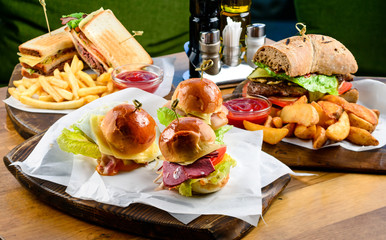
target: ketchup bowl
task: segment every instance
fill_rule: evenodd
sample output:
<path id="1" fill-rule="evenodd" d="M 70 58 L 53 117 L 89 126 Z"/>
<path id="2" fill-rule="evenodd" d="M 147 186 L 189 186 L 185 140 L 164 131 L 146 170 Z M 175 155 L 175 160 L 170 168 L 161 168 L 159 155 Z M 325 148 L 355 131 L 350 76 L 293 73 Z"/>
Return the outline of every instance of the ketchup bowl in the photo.
<path id="1" fill-rule="evenodd" d="M 113 81 L 117 88 L 122 89 L 131 87 L 135 87 L 141 89 L 150 93 L 154 93 L 158 88 L 163 80 L 164 72 L 163 74 L 163 69 L 155 65 L 139 63 L 129 64 L 120 66 L 114 69 L 112 73 L 112 77 Z"/>
<path id="2" fill-rule="evenodd" d="M 245 97 L 240 93 L 238 94 L 231 94 L 223 96 L 223 104 L 229 111 L 227 116 L 228 120 L 228 124 L 244 129 L 243 121 L 246 120 L 252 122 L 252 123 L 263 124 L 267 118 L 270 113 L 272 104 L 267 98 L 263 96 L 251 97 Z"/>

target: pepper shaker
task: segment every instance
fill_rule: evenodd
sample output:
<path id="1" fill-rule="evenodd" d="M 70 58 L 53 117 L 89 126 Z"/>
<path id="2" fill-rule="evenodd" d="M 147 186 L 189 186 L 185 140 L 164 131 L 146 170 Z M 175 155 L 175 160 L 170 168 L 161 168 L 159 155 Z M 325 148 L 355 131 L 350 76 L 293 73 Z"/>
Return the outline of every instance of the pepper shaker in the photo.
<path id="1" fill-rule="evenodd" d="M 246 56 L 246 61 L 248 65 L 256 69 L 256 65 L 253 63 L 253 59 L 254 55 L 258 49 L 259 48 L 263 45 L 265 44 L 266 39 L 265 28 L 265 24 L 259 23 L 255 23 L 247 26 L 246 35 L 246 49 L 247 47 Z"/>
<path id="2" fill-rule="evenodd" d="M 209 31 L 200 33 L 200 38 L 199 47 L 202 61 L 211 59 L 213 62 L 213 66 L 204 72 L 210 75 L 215 75 L 219 73 L 221 69 L 220 54 L 220 31 L 217 29 Z"/>

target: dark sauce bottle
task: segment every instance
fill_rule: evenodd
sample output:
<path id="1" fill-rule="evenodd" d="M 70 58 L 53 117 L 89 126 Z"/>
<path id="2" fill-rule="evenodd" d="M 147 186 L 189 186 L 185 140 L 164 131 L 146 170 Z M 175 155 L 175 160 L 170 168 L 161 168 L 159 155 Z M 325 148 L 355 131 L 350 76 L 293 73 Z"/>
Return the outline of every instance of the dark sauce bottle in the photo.
<path id="1" fill-rule="evenodd" d="M 220 22 L 219 18 L 220 14 L 220 0 L 190 0 L 190 11 L 191 15 L 189 21 L 189 27 L 190 31 L 189 38 L 189 48 L 188 52 L 189 62 L 189 73 L 191 78 L 200 76 L 199 72 L 194 69 L 200 66 L 200 55 L 199 46 L 200 36 L 200 32 L 206 32 L 215 29 L 220 29 Z"/>

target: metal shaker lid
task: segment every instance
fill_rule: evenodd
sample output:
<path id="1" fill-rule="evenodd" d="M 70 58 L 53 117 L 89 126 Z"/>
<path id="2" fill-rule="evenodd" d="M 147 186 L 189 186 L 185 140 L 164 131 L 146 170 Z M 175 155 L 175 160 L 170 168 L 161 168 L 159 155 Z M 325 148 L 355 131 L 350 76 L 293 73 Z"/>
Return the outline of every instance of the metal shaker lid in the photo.
<path id="1" fill-rule="evenodd" d="M 220 31 L 217 29 L 213 29 L 213 30 L 205 32 L 200 32 L 200 41 L 206 44 L 211 44 L 216 43 L 220 41 Z"/>
<path id="2" fill-rule="evenodd" d="M 255 24 L 248 25 L 246 30 L 248 38 L 249 37 L 262 37 L 266 35 L 265 30 L 265 24 L 261 23 L 253 23 Z"/>

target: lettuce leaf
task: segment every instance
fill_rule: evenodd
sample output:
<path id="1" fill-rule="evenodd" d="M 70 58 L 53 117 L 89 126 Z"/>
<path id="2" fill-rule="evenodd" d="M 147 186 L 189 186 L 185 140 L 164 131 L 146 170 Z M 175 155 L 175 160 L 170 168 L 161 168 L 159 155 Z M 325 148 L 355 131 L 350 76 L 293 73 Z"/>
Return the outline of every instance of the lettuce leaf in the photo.
<path id="1" fill-rule="evenodd" d="M 204 178 L 194 179 L 190 179 L 184 182 L 178 186 L 177 187 L 178 190 L 181 195 L 189 197 L 192 196 L 192 184 L 201 181 L 204 183 L 217 184 L 227 177 L 230 171 L 231 167 L 235 167 L 237 163 L 234 159 L 227 154 L 225 154 L 224 159 L 220 163 L 215 166 L 215 171 L 210 174 L 206 177 Z"/>
<path id="2" fill-rule="evenodd" d="M 231 125 L 225 125 L 214 131 L 216 135 L 216 140 L 214 141 L 218 144 L 222 144 L 220 145 L 226 144 L 223 141 L 224 136 L 226 132 L 227 132 L 234 127 Z"/>
<path id="3" fill-rule="evenodd" d="M 61 150 L 71 153 L 75 154 L 79 154 L 97 159 L 97 158 L 101 157 L 101 152 L 100 152 L 97 144 L 95 143 L 85 134 L 79 128 L 73 125 L 69 128 L 73 129 L 72 130 L 65 128 L 62 130 L 62 134 L 57 138 L 57 142 Z"/>
<path id="4" fill-rule="evenodd" d="M 266 70 L 270 76 L 279 79 L 290 81 L 299 85 L 311 92 L 328 93 L 332 95 L 338 95 L 338 79 L 334 76 L 329 76 L 316 74 L 312 74 L 308 76 L 291 77 L 283 73 L 277 73 L 271 70 L 267 65 L 258 62 L 254 62 L 257 66 Z"/>
<path id="5" fill-rule="evenodd" d="M 164 126 L 168 126 L 172 121 L 176 119 L 176 115 L 173 110 L 170 109 L 166 107 L 162 107 L 157 110 L 157 118 L 159 119 L 160 123 L 164 125 Z M 181 116 L 177 114 L 179 118 L 181 117 L 183 116 Z"/>
<path id="6" fill-rule="evenodd" d="M 74 13 L 67 15 L 63 15 L 61 19 L 63 20 L 64 19 L 70 18 L 71 20 L 66 23 L 67 25 L 70 29 L 74 29 L 74 28 L 78 27 L 79 23 L 87 16 L 87 14 L 82 12 L 77 12 L 79 13 Z"/>

